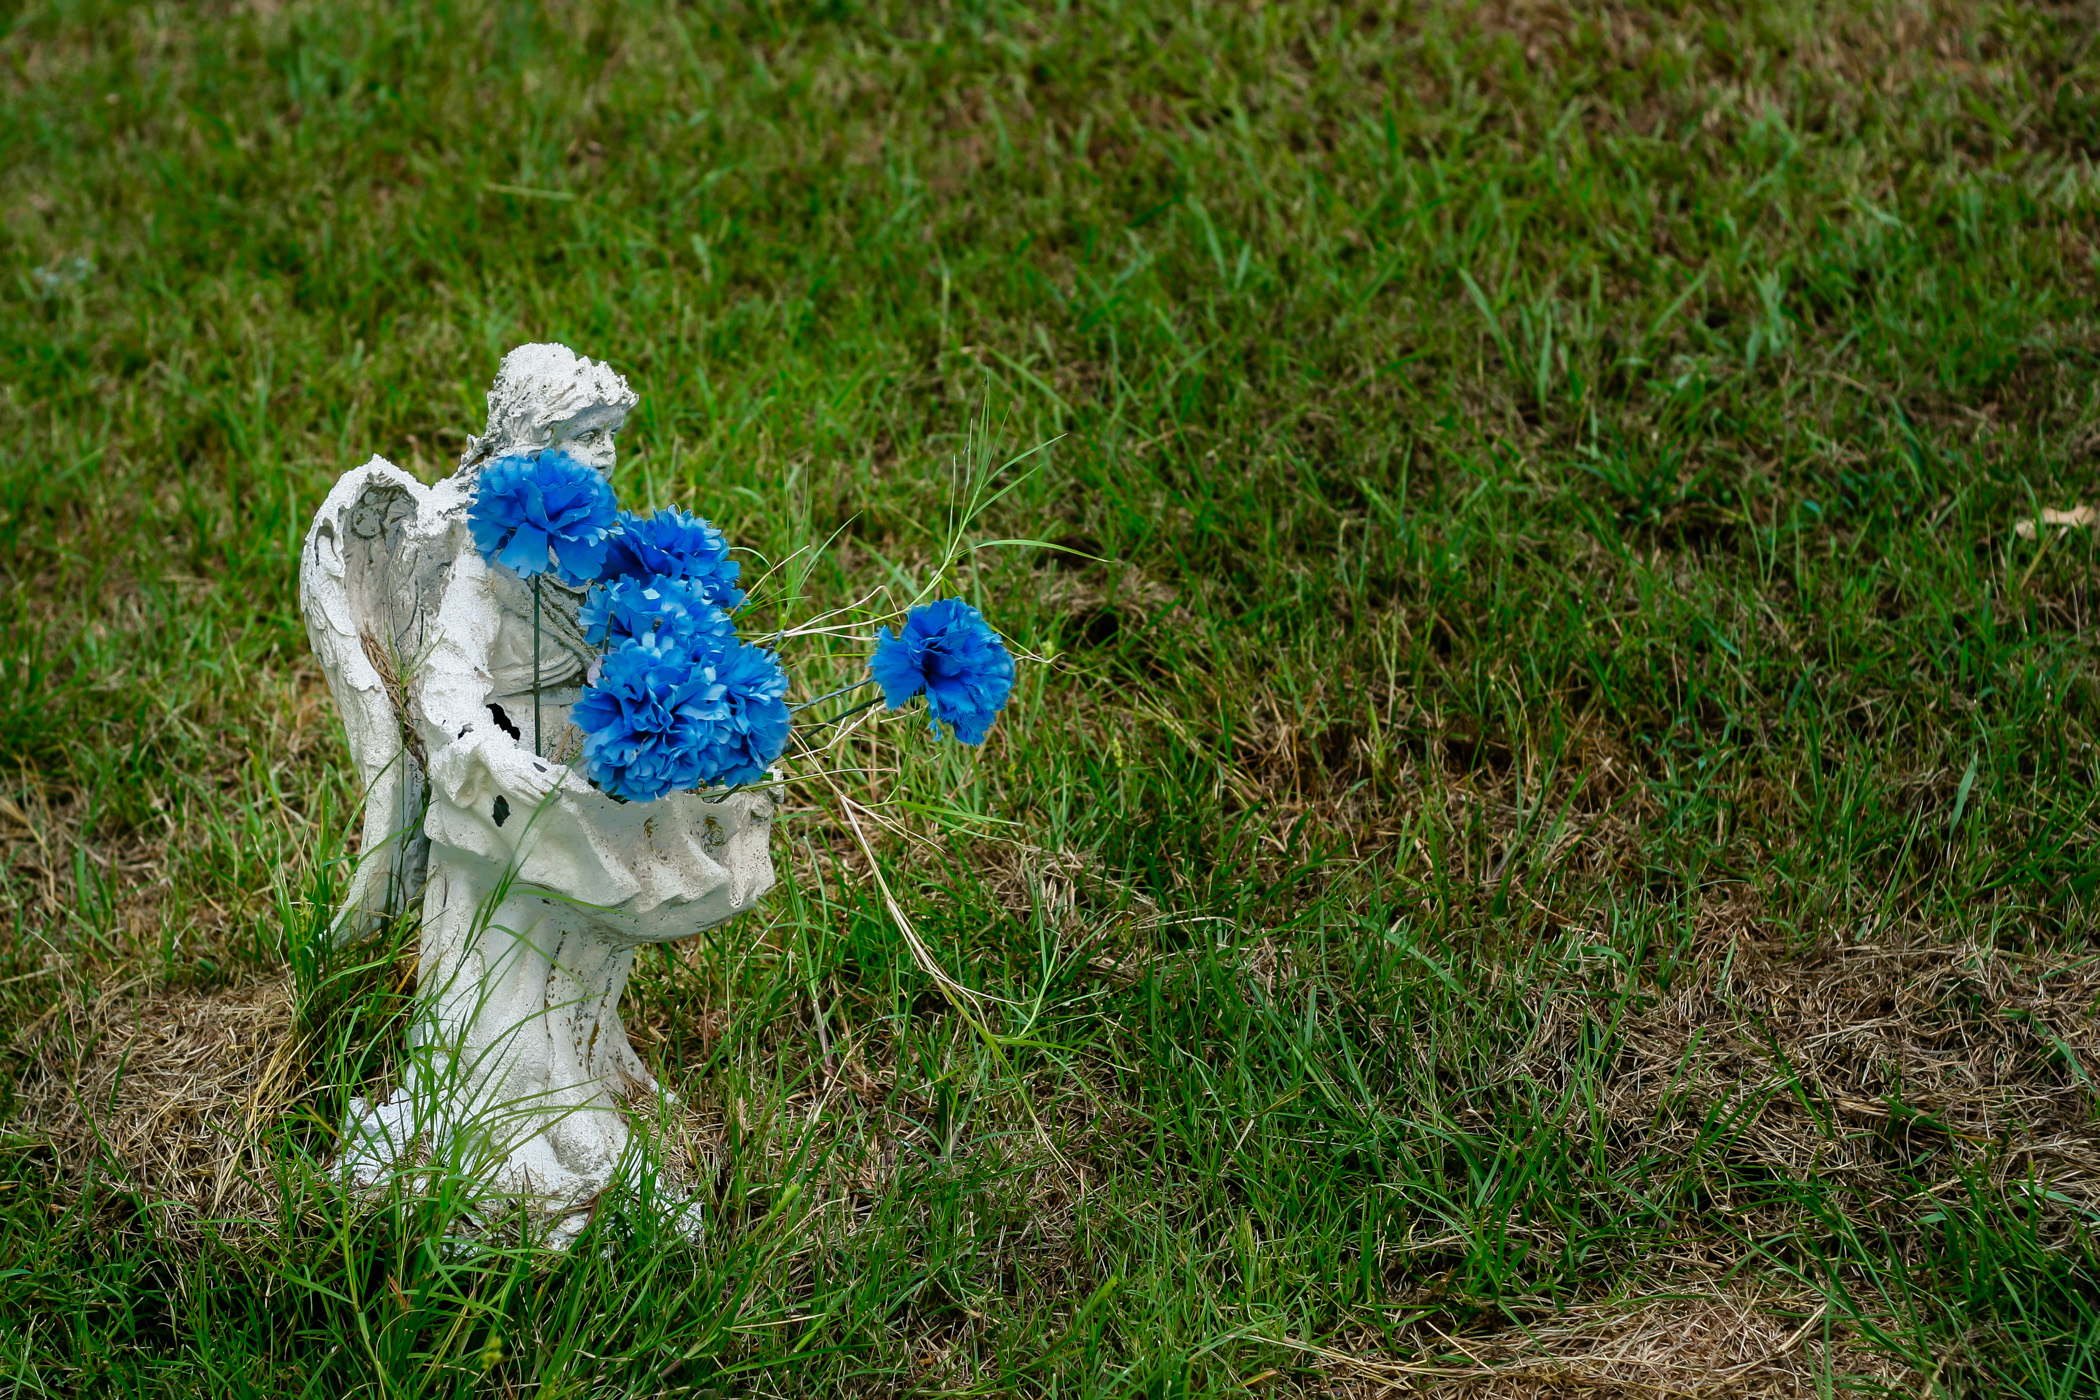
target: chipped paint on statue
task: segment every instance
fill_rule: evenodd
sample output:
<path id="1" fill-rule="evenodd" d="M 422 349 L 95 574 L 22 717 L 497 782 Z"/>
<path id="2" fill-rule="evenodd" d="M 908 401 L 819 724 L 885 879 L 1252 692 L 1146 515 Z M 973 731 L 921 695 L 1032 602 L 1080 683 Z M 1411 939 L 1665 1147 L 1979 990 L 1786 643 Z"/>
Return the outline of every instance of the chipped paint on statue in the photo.
<path id="1" fill-rule="evenodd" d="M 777 799 L 771 793 L 674 794 L 649 805 L 617 803 L 570 769 L 582 736 L 566 719 L 597 657 L 576 620 L 583 593 L 545 580 L 538 682 L 546 717 L 545 758 L 532 754 L 532 591 L 522 579 L 482 561 L 466 521 L 480 466 L 509 453 L 556 446 L 610 475 L 616 434 L 637 399 L 620 375 L 557 344 L 512 350 L 489 393 L 486 433 L 470 438 L 457 473 L 429 488 L 379 457 L 342 477 L 318 512 L 302 553 L 301 600 L 313 648 L 329 678 L 367 795 L 361 860 L 331 931 L 337 939 L 364 936 L 403 914 L 419 915 L 417 1006 L 406 1081 L 377 1106 L 353 1100 L 341 1169 L 360 1187 L 433 1156 L 469 1164 L 495 1193 L 533 1200 L 558 1244 L 572 1237 L 589 1205 L 610 1183 L 631 1138 L 624 1105 L 654 1100 L 657 1087 L 631 1047 L 617 1009 L 637 946 L 689 936 L 751 908 L 772 884 L 769 828 Z"/>

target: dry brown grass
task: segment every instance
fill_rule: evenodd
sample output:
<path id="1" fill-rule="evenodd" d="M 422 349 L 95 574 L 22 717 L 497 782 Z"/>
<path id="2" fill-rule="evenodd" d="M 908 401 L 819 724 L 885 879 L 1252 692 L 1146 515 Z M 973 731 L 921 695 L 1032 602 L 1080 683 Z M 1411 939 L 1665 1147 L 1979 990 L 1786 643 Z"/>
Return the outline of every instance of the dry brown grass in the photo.
<path id="1" fill-rule="evenodd" d="M 1601 1136 L 1615 1161 L 1688 1149 L 1715 1115 L 1743 1115 L 1730 1152 L 1737 1162 L 1849 1182 L 1885 1202 L 1915 1194 L 1903 1181 L 1921 1171 L 1952 1177 L 1981 1167 L 2002 1184 L 2037 1174 L 2064 1203 L 2100 1206 L 2100 1133 L 2094 1128 L 2094 1067 L 2100 1067 L 2100 958 L 2063 953 L 2027 955 L 1969 939 L 1936 942 L 1919 930 L 1887 929 L 1871 943 L 1819 942 L 1797 949 L 1742 896 L 1710 909 L 1682 971 L 1664 993 L 1626 998 L 1612 988 L 1605 934 L 1567 928 L 1571 960 L 1594 954 L 1595 991 L 1572 986 L 1534 999 L 1537 1031 L 1509 1070 L 1553 1088 L 1564 1085 L 1585 1053 L 1609 1055 L 1608 1095 L 1596 1113 L 1569 1112 L 1564 1129 L 1582 1142 Z"/>
<path id="2" fill-rule="evenodd" d="M 1331 1378 L 1327 1393 L 1357 1397 L 1415 1394 L 1462 1400 L 1543 1400 L 1547 1397 L 1695 1397 L 1702 1400 L 1801 1400 L 1828 1395 L 1833 1375 L 1900 1389 L 1915 1379 L 1883 1357 L 1850 1344 L 1814 1300 L 1741 1286 L 1702 1291 L 1675 1291 L 1573 1308 L 1549 1320 L 1476 1337 L 1442 1339 L 1433 1362 L 1399 1362 L 1330 1348 L 1304 1349 Z"/>
<path id="3" fill-rule="evenodd" d="M 276 1126 L 299 1089 L 302 1075 L 288 976 L 256 977 L 220 990 L 146 990 L 138 981 L 116 986 L 90 998 L 67 997 L 19 1036 L 15 1049 L 28 1061 L 16 1085 L 11 1128 L 32 1137 L 62 1176 L 76 1184 L 92 1170 L 154 1205 L 172 1234 L 189 1234 L 201 1221 L 264 1211 L 268 1170 L 257 1154 L 261 1134 Z"/>

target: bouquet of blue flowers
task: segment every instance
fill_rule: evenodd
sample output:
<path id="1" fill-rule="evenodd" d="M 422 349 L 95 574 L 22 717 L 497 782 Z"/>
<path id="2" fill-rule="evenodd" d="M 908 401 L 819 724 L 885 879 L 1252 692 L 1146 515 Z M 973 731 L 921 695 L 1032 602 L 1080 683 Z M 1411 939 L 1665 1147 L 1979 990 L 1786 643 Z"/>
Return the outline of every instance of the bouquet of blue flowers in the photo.
<path id="1" fill-rule="evenodd" d="M 508 569 L 534 585 L 534 675 L 538 674 L 540 587 L 546 573 L 571 587 L 589 587 L 578 616 L 586 639 L 604 654 L 569 718 L 583 732 L 583 772 L 598 789 L 624 801 L 649 802 L 671 792 L 763 782 L 788 743 L 792 722 L 788 678 L 776 650 L 740 638 L 734 616 L 747 599 L 723 534 L 708 522 L 673 507 L 642 517 L 618 508 L 611 485 L 591 466 L 553 449 L 501 458 L 482 471 L 468 521 L 478 550 L 492 567 Z M 982 744 L 1014 687 L 1014 662 L 1001 637 L 970 603 L 948 597 L 909 610 L 894 636 L 885 626 L 875 636 L 868 677 L 844 690 L 874 683 L 893 711 L 925 695 L 931 730 L 971 745 Z M 535 689 L 535 749 L 539 744 Z"/>

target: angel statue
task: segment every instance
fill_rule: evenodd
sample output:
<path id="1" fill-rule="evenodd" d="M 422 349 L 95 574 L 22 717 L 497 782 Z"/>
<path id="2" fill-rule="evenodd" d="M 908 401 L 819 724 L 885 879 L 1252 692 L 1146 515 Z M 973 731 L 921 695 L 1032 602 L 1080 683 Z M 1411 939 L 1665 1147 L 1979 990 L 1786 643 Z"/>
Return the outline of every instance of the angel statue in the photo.
<path id="1" fill-rule="evenodd" d="M 558 344 L 527 344 L 508 354 L 489 393 L 485 434 L 469 438 L 456 473 L 428 488 L 379 456 L 343 476 L 320 507 L 304 544 L 299 591 L 313 649 L 330 681 L 366 796 L 359 861 L 330 936 L 360 938 L 404 915 L 418 919 L 416 1002 L 405 1072 L 388 1098 L 352 1101 L 340 1164 L 349 1180 L 368 1188 L 396 1168 L 442 1159 L 477 1175 L 496 1194 L 529 1202 L 562 1243 L 613 1179 L 631 1137 L 627 1109 L 654 1100 L 658 1087 L 631 1047 L 618 1008 L 637 947 L 689 936 L 752 908 L 774 881 L 768 844 L 778 791 L 750 786 L 666 793 L 658 800 L 625 802 L 576 771 L 587 737 L 569 718 L 603 660 L 578 615 L 586 593 L 553 573 L 527 580 L 477 549 L 472 514 L 483 469 L 553 449 L 610 477 L 617 433 L 638 398 L 619 374 Z"/>

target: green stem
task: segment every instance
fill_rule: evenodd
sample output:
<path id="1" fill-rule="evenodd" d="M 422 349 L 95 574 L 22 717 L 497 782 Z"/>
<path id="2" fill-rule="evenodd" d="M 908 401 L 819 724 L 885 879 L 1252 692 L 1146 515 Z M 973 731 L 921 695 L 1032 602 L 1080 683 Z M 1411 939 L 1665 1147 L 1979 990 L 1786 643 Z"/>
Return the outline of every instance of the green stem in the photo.
<path id="1" fill-rule="evenodd" d="M 875 705 L 882 703 L 882 697 L 878 696 L 860 704 L 853 706 L 826 720 L 811 722 L 810 728 L 821 728 L 837 724 Z"/>
<path id="2" fill-rule="evenodd" d="M 541 632 L 541 576 L 536 574 L 533 578 L 534 607 L 533 616 L 533 680 L 535 757 L 542 757 L 541 730 L 540 662 Z"/>
<path id="3" fill-rule="evenodd" d="M 801 703 L 788 707 L 791 713 L 808 708 L 874 683 L 874 679 L 871 677 L 840 688 Z"/>

